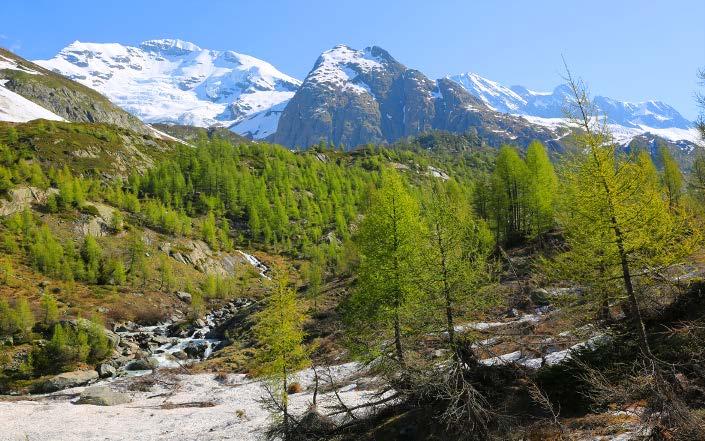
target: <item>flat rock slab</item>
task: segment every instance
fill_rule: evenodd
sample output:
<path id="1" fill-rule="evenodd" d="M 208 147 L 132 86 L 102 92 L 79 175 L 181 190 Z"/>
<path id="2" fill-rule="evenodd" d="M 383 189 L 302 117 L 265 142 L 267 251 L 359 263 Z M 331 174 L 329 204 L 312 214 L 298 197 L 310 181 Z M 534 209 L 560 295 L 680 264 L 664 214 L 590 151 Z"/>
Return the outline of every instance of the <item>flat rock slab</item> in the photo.
<path id="1" fill-rule="evenodd" d="M 85 404 L 101 406 L 110 406 L 129 403 L 133 399 L 127 394 L 114 391 L 108 387 L 102 386 L 94 386 L 87 388 L 82 392 L 80 397 L 75 404 Z"/>

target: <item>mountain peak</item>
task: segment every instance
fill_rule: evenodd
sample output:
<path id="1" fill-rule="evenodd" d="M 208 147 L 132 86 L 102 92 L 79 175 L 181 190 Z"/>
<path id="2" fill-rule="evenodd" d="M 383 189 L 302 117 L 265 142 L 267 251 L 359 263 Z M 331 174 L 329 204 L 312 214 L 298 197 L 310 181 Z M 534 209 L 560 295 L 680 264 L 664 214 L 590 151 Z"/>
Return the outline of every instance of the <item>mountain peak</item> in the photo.
<path id="1" fill-rule="evenodd" d="M 358 93 L 365 93 L 370 91 L 370 87 L 362 81 L 362 77 L 371 75 L 377 72 L 384 72 L 389 60 L 378 56 L 379 52 L 370 48 L 363 50 L 354 49 L 342 43 L 322 53 L 305 79 L 305 83 L 325 85 L 330 89 L 340 88 Z"/>
<path id="2" fill-rule="evenodd" d="M 526 103 L 525 99 L 510 88 L 508 88 L 494 81 L 490 80 L 472 72 L 466 72 L 466 73 L 445 77 L 458 83 L 470 93 L 478 97 L 490 108 L 501 112 L 510 113 L 517 110 Z"/>
<path id="3" fill-rule="evenodd" d="M 185 54 L 185 53 L 201 51 L 202 49 L 198 46 L 190 42 L 178 39 L 154 39 L 145 41 L 140 44 L 140 48 L 146 51 L 155 51 L 172 54 Z"/>

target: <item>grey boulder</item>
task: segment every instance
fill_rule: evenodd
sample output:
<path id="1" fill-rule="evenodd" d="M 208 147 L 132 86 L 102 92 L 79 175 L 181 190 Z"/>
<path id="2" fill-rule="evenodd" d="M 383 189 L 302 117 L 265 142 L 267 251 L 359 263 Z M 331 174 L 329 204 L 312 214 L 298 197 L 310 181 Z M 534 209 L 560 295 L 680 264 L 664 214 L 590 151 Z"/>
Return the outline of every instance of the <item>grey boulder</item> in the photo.
<path id="1" fill-rule="evenodd" d="M 85 404 L 103 406 L 110 406 L 128 403 L 132 401 L 131 397 L 127 394 L 114 391 L 107 387 L 103 386 L 94 386 L 85 389 L 82 393 L 80 397 L 76 402 L 76 404 Z"/>
<path id="2" fill-rule="evenodd" d="M 96 369 L 98 373 L 100 378 L 107 378 L 115 376 L 117 373 L 117 371 L 115 367 L 109 364 L 105 363 L 99 365 Z"/>
<path id="3" fill-rule="evenodd" d="M 178 299 L 188 304 L 191 304 L 192 300 L 192 296 L 190 293 L 182 291 L 178 291 L 175 293 Z"/>
<path id="4" fill-rule="evenodd" d="M 126 370 L 130 371 L 149 370 L 153 370 L 158 366 L 158 362 L 154 357 L 150 357 L 146 359 L 141 359 L 135 360 L 129 363 L 125 368 Z"/>
<path id="5" fill-rule="evenodd" d="M 92 370 L 90 371 L 76 371 L 63 373 L 50 378 L 38 386 L 37 392 L 44 393 L 48 393 L 74 387 L 82 386 L 88 384 L 89 382 L 99 379 L 98 371 Z"/>

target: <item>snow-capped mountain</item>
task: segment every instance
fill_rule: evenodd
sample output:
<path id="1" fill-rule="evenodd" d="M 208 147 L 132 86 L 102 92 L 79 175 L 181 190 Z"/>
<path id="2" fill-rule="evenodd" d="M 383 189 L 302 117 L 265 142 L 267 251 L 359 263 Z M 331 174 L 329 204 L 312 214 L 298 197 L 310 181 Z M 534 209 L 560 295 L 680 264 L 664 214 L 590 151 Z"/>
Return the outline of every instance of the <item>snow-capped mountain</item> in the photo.
<path id="1" fill-rule="evenodd" d="M 559 85 L 551 92 L 536 92 L 521 86 L 508 87 L 482 77 L 474 73 L 465 73 L 447 77 L 461 85 L 471 94 L 481 99 L 486 105 L 499 112 L 523 116 L 533 123 L 551 127 L 563 124 L 565 103 L 573 98 L 568 85 Z M 695 140 L 697 136 L 692 124 L 671 106 L 659 101 L 647 101 L 635 103 L 617 100 L 602 96 L 595 96 L 594 101 L 601 114 L 606 116 L 617 139 L 622 142 L 627 142 L 635 136 L 647 132 L 672 140 Z"/>
<path id="2" fill-rule="evenodd" d="M 470 128 L 491 146 L 513 141 L 523 146 L 532 139 L 552 140 L 554 134 L 545 128 L 533 125 L 519 118 L 495 112 L 454 82 L 447 79 L 431 80 L 417 70 L 409 68 L 398 62 L 385 49 L 375 46 L 360 51 L 342 44 L 322 53 L 298 90 L 284 110 L 277 131 L 269 140 L 291 147 L 307 147 L 322 141 L 353 147 L 368 143 L 391 143 L 408 136 L 415 136 L 430 130 L 441 130 L 465 134 Z"/>
<path id="3" fill-rule="evenodd" d="M 203 49 L 192 43 L 175 39 L 148 40 L 135 47 L 112 43 L 84 43 L 76 41 L 60 51 L 58 55 L 49 60 L 40 60 L 36 63 L 99 91 L 116 104 L 146 122 L 167 122 L 206 127 L 216 125 L 230 127 L 234 132 L 255 138 L 263 138 L 275 130 L 282 110 L 302 82 L 279 71 L 270 64 L 256 58 L 231 51 L 219 51 Z"/>

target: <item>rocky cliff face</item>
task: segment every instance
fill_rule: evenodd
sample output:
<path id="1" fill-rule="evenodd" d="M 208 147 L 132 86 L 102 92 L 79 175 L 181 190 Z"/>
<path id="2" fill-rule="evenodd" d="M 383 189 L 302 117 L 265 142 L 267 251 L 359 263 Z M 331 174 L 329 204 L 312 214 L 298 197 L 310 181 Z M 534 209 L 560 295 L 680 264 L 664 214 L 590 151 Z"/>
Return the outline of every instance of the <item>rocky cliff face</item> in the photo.
<path id="1" fill-rule="evenodd" d="M 110 102 L 106 97 L 91 89 L 32 63 L 8 51 L 0 49 L 0 83 L 1 87 L 34 103 L 49 111 L 55 115 L 66 120 L 76 122 L 89 122 L 108 123 L 143 134 L 152 134 L 151 130 L 138 119 Z"/>
<path id="2" fill-rule="evenodd" d="M 291 147 L 308 147 L 322 140 L 351 147 L 368 143 L 391 143 L 403 137 L 412 136 L 435 129 L 462 133 L 474 127 L 491 145 L 506 142 L 525 143 L 535 138 L 546 140 L 552 139 L 550 131 L 530 124 L 523 120 L 495 112 L 456 83 L 447 79 L 431 80 L 417 70 L 410 69 L 397 61 L 386 51 L 378 47 L 356 50 L 341 44 L 321 55 L 297 92 L 283 111 L 277 131 L 269 140 Z"/>

